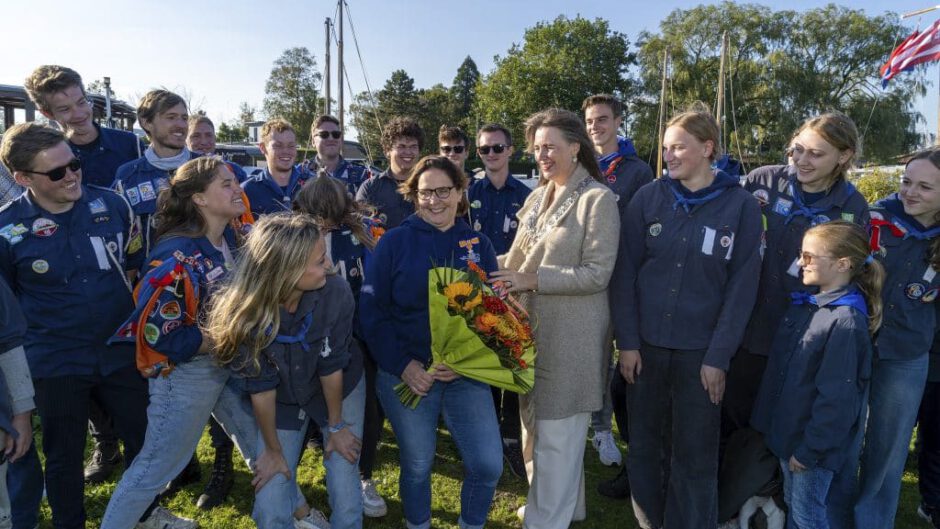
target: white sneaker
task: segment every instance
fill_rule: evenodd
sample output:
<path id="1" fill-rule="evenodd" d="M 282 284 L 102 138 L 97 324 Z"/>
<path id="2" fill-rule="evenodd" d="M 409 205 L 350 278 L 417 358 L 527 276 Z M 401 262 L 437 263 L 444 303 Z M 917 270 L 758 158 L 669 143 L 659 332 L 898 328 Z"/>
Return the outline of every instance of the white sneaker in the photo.
<path id="1" fill-rule="evenodd" d="M 524 521 L 525 515 L 526 505 L 523 505 L 518 508 L 516 512 L 516 516 L 520 521 Z"/>
<path id="2" fill-rule="evenodd" d="M 610 466 L 619 466 L 622 462 L 622 455 L 613 438 L 612 431 L 596 431 L 592 439 L 592 445 L 598 453 L 600 461 L 603 465 Z"/>
<path id="3" fill-rule="evenodd" d="M 372 518 L 384 517 L 387 513 L 387 506 L 384 500 L 378 493 L 372 480 L 361 480 L 363 512 L 364 516 Z"/>
<path id="4" fill-rule="evenodd" d="M 303 519 L 294 519 L 294 525 L 295 529 L 330 529 L 331 525 L 325 515 L 317 509 L 311 507 L 309 512 Z"/>
<path id="5" fill-rule="evenodd" d="M 194 529 L 198 528 L 198 523 L 194 520 L 177 516 L 161 506 L 157 506 L 146 520 L 137 523 L 136 529 Z"/>

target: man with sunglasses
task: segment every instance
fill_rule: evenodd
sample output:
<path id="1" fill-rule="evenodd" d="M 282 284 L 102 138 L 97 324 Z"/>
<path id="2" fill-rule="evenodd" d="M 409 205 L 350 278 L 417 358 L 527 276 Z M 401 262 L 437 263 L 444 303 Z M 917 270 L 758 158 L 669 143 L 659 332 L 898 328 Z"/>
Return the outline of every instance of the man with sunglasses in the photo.
<path id="1" fill-rule="evenodd" d="M 74 154 L 82 159 L 82 170 L 85 183 L 108 187 L 113 183 L 118 167 L 140 157 L 144 149 L 142 142 L 131 132 L 102 127 L 94 121 L 94 103 L 87 97 L 81 76 L 72 69 L 57 65 L 42 65 L 34 70 L 23 84 L 30 98 L 36 105 L 42 115 L 58 124 L 66 136 Z"/>
<path id="2" fill-rule="evenodd" d="M 347 185 L 349 192 L 354 196 L 362 184 L 372 176 L 370 169 L 364 164 L 360 162 L 346 160 L 342 155 L 343 143 L 343 132 L 337 119 L 330 115 L 320 115 L 311 126 L 311 138 L 316 153 L 316 158 L 307 164 L 308 171 L 316 175 L 321 169 L 328 175 L 340 180 Z"/>
<path id="3" fill-rule="evenodd" d="M 382 135 L 382 147 L 389 161 L 389 169 L 362 184 L 356 195 L 357 201 L 375 208 L 378 217 L 388 229 L 394 228 L 415 211 L 413 203 L 405 200 L 398 190 L 401 183 L 407 180 L 419 158 L 424 142 L 424 133 L 419 124 L 413 118 L 397 117 L 386 125 Z"/>
<path id="4" fill-rule="evenodd" d="M 440 128 L 438 136 L 439 150 L 440 155 L 446 157 L 452 161 L 455 165 L 463 170 L 464 166 L 469 154 L 469 139 L 466 134 L 460 127 L 443 125 Z"/>
<path id="5" fill-rule="evenodd" d="M 506 127 L 494 123 L 485 125 L 477 133 L 477 151 L 484 165 L 485 177 L 473 181 L 468 191 L 470 206 L 468 216 L 473 229 L 486 235 L 492 243 L 498 256 L 508 252 L 515 237 L 519 222 L 517 213 L 532 190 L 510 174 L 509 162 L 513 153 L 511 134 Z M 520 422 L 518 397 L 516 393 L 493 388 L 493 395 L 500 426 L 504 456 L 512 473 L 518 477 L 525 478 L 526 472 L 520 447 Z"/>
<path id="6" fill-rule="evenodd" d="M 133 345 L 106 345 L 107 340 L 133 308 L 129 279 L 142 263 L 143 253 L 131 206 L 119 195 L 102 187 L 82 185 L 82 166 L 60 131 L 31 122 L 9 128 L 0 145 L 0 158 L 26 192 L 0 211 L 0 275 L 15 292 L 28 324 L 24 345 L 35 388 L 36 401 L 43 432 L 43 448 L 46 458 L 46 488 L 55 528 L 83 528 L 85 524 L 83 462 L 90 400 L 94 397 L 112 417 L 129 463 L 144 443 L 148 387 L 136 370 Z"/>

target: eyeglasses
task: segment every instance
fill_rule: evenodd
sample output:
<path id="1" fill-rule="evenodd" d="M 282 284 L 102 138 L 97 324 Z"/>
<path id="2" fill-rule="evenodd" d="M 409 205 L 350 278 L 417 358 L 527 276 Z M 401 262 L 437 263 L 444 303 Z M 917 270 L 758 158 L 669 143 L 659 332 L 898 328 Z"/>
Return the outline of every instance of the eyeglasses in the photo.
<path id="1" fill-rule="evenodd" d="M 492 151 L 497 154 L 501 154 L 505 151 L 508 146 L 504 144 L 497 144 L 491 146 L 487 145 L 483 145 L 478 147 L 478 152 L 483 155 L 488 155 L 492 149 Z"/>
<path id="2" fill-rule="evenodd" d="M 332 131 L 318 131 L 315 135 L 322 139 L 326 139 L 331 136 L 333 139 L 338 139 L 342 136 L 342 132 L 338 130 Z"/>
<path id="3" fill-rule="evenodd" d="M 466 147 L 462 145 L 450 146 L 440 146 L 440 151 L 445 154 L 449 154 L 452 152 L 456 154 L 460 154 L 465 151 Z"/>
<path id="4" fill-rule="evenodd" d="M 433 189 L 417 189 L 417 195 L 420 199 L 425 200 L 431 200 L 432 194 L 441 200 L 446 199 L 450 196 L 451 192 L 454 188 L 454 186 L 446 186 Z"/>
<path id="5" fill-rule="evenodd" d="M 803 263 L 807 265 L 812 264 L 813 261 L 819 259 L 839 259 L 833 256 L 815 255 L 808 252 L 801 251 L 799 255 Z"/>
<path id="6" fill-rule="evenodd" d="M 82 163 L 80 159 L 76 157 L 71 159 L 68 163 L 62 166 L 58 167 L 46 172 L 28 170 L 24 172 L 44 175 L 48 177 L 50 181 L 54 182 L 62 180 L 66 176 L 67 171 L 76 172 L 82 168 Z"/>

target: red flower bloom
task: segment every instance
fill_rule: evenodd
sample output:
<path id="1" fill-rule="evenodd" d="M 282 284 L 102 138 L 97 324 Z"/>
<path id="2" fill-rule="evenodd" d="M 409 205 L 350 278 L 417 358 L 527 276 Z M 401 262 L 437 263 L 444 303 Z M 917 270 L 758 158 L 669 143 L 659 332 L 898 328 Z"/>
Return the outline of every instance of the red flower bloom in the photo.
<path id="1" fill-rule="evenodd" d="M 499 298 L 495 296 L 484 296 L 483 300 L 483 304 L 486 311 L 495 314 L 503 314 L 507 312 L 507 308 L 503 301 Z"/>

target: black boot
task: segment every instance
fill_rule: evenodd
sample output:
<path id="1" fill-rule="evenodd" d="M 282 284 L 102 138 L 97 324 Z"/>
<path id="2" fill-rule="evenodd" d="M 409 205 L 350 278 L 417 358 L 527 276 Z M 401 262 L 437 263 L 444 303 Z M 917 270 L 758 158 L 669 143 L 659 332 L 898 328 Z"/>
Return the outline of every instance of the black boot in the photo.
<path id="1" fill-rule="evenodd" d="M 199 509 L 208 510 L 220 505 L 225 499 L 232 487 L 233 483 L 233 464 L 232 460 L 233 448 L 231 444 L 221 447 L 217 447 L 215 451 L 215 457 L 210 478 L 203 492 L 198 499 L 196 504 Z"/>
<path id="2" fill-rule="evenodd" d="M 598 493 L 609 498 L 622 499 L 630 497 L 631 493 L 627 470 L 625 465 L 623 465 L 619 474 L 614 479 L 600 482 L 597 487 Z"/>
<path id="3" fill-rule="evenodd" d="M 201 470 L 196 454 L 194 453 L 190 461 L 184 469 L 173 480 L 169 482 L 160 494 L 161 497 L 172 495 L 181 488 L 200 481 L 202 477 Z"/>
<path id="4" fill-rule="evenodd" d="M 93 484 L 101 483 L 109 479 L 117 467 L 122 461 L 122 456 L 117 444 L 112 444 L 96 444 L 93 452 L 84 469 L 84 479 L 86 483 Z"/>

